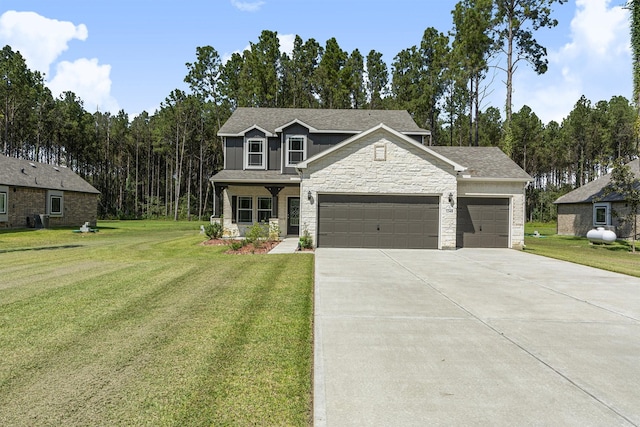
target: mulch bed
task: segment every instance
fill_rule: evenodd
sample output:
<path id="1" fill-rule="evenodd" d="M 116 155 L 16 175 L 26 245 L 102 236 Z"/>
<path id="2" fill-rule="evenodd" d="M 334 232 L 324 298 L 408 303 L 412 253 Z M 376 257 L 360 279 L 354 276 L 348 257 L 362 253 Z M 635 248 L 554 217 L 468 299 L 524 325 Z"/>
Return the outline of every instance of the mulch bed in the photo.
<path id="1" fill-rule="evenodd" d="M 212 239 L 203 242 L 202 245 L 208 245 L 219 246 L 224 245 L 229 246 L 229 249 L 224 253 L 229 254 L 266 254 L 272 249 L 280 243 L 280 241 L 268 241 L 264 242 L 258 247 L 251 243 L 244 246 L 237 250 L 232 250 L 230 246 L 232 242 L 239 240 L 223 239 Z"/>

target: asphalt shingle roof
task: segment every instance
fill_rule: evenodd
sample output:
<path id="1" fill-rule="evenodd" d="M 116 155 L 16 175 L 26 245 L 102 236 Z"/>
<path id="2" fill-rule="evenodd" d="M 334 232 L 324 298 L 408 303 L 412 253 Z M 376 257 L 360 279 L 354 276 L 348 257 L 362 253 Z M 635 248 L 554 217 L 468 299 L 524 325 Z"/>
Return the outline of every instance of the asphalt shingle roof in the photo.
<path id="1" fill-rule="evenodd" d="M 20 159 L 0 155 L 0 185 L 37 188 L 52 190 L 71 191 L 87 193 L 99 194 L 100 192 L 87 182 L 68 168 L 51 165 Z"/>
<path id="2" fill-rule="evenodd" d="M 466 146 L 462 147 L 454 146 L 431 146 L 430 149 L 443 156 L 467 168 L 461 175 L 468 175 L 472 178 L 495 179 L 526 180 L 532 180 L 531 176 L 528 174 L 497 147 L 472 147 Z"/>
<path id="3" fill-rule="evenodd" d="M 319 131 L 332 132 L 359 133 L 382 123 L 402 133 L 410 133 L 428 135 L 429 131 L 419 127 L 407 111 L 403 110 L 375 110 L 353 109 L 312 109 L 290 108 L 252 108 L 242 107 L 236 109 L 219 131 L 219 135 L 238 135 L 249 128 L 256 126 L 275 134 L 277 129 L 296 120 L 300 121 Z"/>
<path id="4" fill-rule="evenodd" d="M 615 193 L 611 194 L 606 197 L 603 197 L 604 188 L 611 182 L 611 174 L 609 173 L 574 190 L 558 198 L 554 203 L 558 204 L 579 203 L 590 203 L 596 201 L 602 201 L 607 202 L 624 200 L 619 194 Z M 640 159 L 636 159 L 627 164 L 638 179 L 640 179 Z"/>

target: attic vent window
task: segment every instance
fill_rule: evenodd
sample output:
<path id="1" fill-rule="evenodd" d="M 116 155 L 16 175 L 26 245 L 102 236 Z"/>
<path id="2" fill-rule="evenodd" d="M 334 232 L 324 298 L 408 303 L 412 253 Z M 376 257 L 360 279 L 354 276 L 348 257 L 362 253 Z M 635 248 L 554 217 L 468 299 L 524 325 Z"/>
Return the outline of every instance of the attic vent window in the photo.
<path id="1" fill-rule="evenodd" d="M 386 144 L 376 144 L 374 147 L 374 161 L 386 161 Z"/>

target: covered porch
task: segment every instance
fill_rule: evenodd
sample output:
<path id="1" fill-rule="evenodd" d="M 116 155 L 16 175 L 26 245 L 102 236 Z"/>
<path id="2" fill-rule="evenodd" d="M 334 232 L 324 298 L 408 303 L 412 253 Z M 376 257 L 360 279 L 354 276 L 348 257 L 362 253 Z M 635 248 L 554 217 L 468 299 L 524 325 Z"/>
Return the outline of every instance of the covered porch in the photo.
<path id="1" fill-rule="evenodd" d="M 210 179 L 214 189 L 214 193 L 212 222 L 222 223 L 225 237 L 240 237 L 245 235 L 247 230 L 256 223 L 267 223 L 272 229 L 277 227 L 280 237 L 297 236 L 301 233 L 300 220 L 300 178 L 296 175 L 284 175 L 277 171 L 222 170 Z"/>

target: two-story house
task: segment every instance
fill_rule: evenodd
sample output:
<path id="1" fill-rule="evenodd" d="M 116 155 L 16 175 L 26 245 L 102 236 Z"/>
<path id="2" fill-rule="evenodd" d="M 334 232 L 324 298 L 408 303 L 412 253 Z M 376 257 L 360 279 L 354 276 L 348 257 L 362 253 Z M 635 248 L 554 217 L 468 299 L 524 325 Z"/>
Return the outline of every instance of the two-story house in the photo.
<path id="1" fill-rule="evenodd" d="M 224 169 L 211 178 L 215 193 L 213 221 L 222 221 L 227 235 L 240 236 L 256 221 L 277 224 L 282 235 L 310 234 L 316 246 L 336 247 L 426 248 L 485 247 L 520 247 L 524 241 L 524 188 L 530 177 L 496 147 L 430 147 L 430 133 L 417 125 L 405 110 L 358 110 L 238 108 L 218 132 L 224 141 Z"/>

